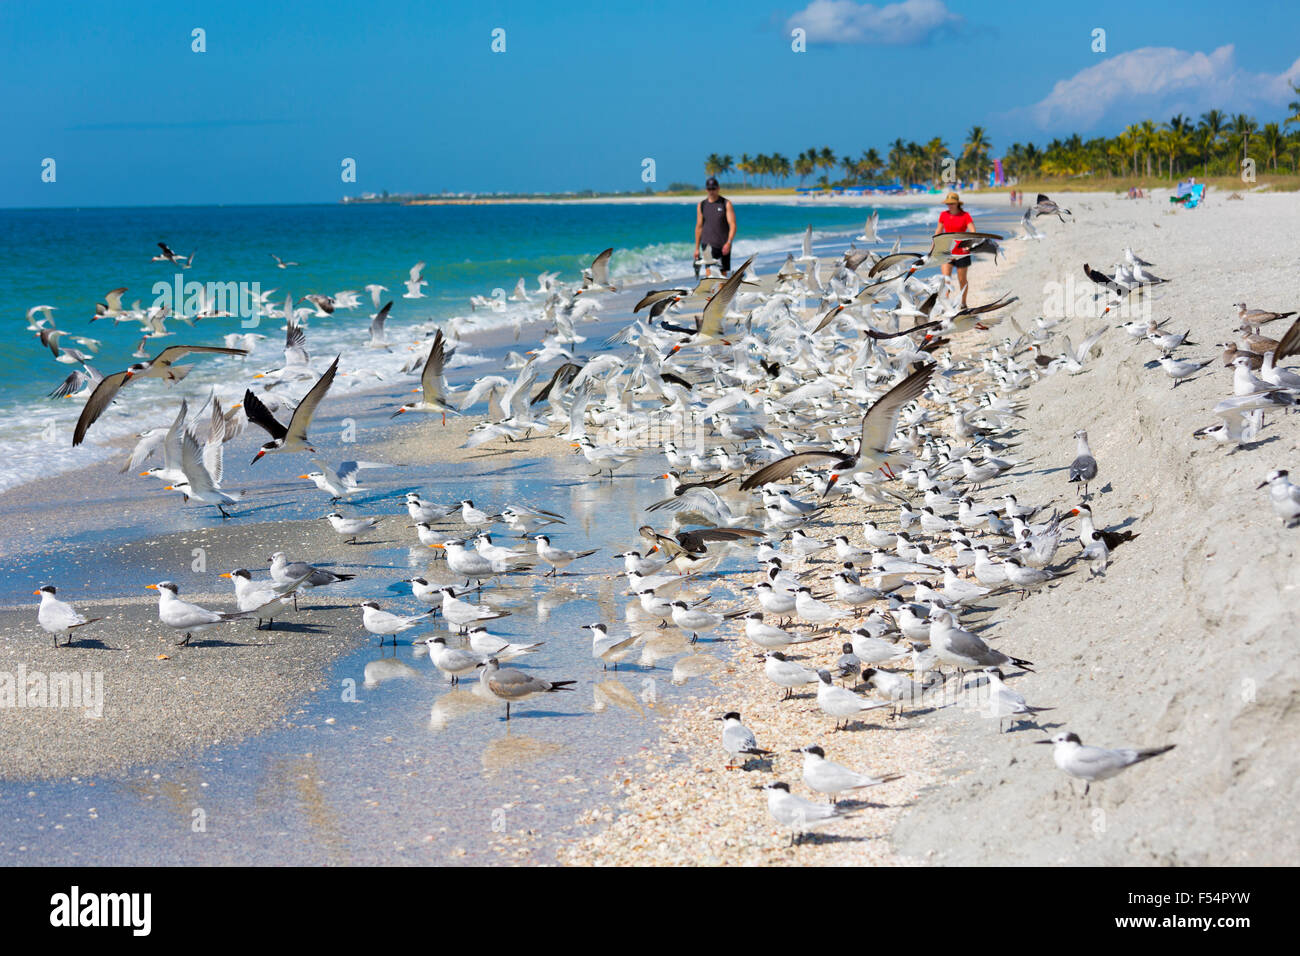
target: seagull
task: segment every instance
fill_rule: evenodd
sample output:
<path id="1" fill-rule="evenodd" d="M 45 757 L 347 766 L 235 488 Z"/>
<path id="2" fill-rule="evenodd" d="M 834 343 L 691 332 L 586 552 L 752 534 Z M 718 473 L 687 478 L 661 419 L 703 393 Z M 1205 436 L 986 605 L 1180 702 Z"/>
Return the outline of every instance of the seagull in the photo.
<path id="1" fill-rule="evenodd" d="M 1284 523 L 1285 527 L 1294 527 L 1300 523 L 1300 487 L 1292 483 L 1289 478 L 1289 471 L 1284 469 L 1276 469 L 1267 474 L 1264 481 L 1257 486 L 1257 490 L 1268 487 L 1270 500 L 1275 513 Z"/>
<path id="2" fill-rule="evenodd" d="M 201 346 L 171 346 L 161 351 L 157 356 L 144 362 L 137 363 L 122 371 L 104 376 L 88 398 L 74 429 L 72 445 L 77 446 L 82 443 L 89 428 L 100 416 L 123 386 L 129 381 L 148 377 L 161 378 L 169 382 L 179 382 L 189 371 L 189 366 L 174 368 L 172 364 L 190 353 L 207 354 L 248 355 L 247 350 L 221 347 Z"/>
<path id="3" fill-rule="evenodd" d="M 377 527 L 383 516 L 363 517 L 346 517 L 336 511 L 323 517 L 322 520 L 329 520 L 334 530 L 341 535 L 348 536 L 344 542 L 346 544 L 355 544 L 358 536 Z"/>
<path id="4" fill-rule="evenodd" d="M 380 636 L 382 646 L 385 636 L 392 635 L 396 647 L 396 634 L 409 630 L 433 615 L 432 610 L 417 615 L 403 616 L 382 610 L 376 601 L 365 601 L 360 606 L 363 612 L 363 625 L 368 632 Z"/>
<path id="5" fill-rule="evenodd" d="M 864 232 L 855 238 L 855 241 L 862 241 L 872 243 L 882 242 L 878 234 L 879 211 L 873 211 L 868 217 L 864 226 Z"/>
<path id="6" fill-rule="evenodd" d="M 161 251 L 161 255 L 156 255 L 152 257 L 151 261 L 157 262 L 166 261 L 182 269 L 187 269 L 191 267 L 194 254 L 193 252 L 186 258 L 180 256 L 176 253 L 164 242 L 159 241 L 157 244 Z"/>
<path id="7" fill-rule="evenodd" d="M 457 413 L 457 409 L 447 402 L 449 390 L 444 380 L 445 347 L 443 334 L 440 328 L 436 334 L 425 362 L 421 376 L 421 386 L 422 396 L 420 400 L 403 405 L 390 417 L 395 417 L 408 411 L 427 412 L 437 412 L 442 414 L 442 423 L 445 427 L 447 412 Z"/>
<path id="8" fill-rule="evenodd" d="M 1128 767 L 1175 749 L 1173 744 L 1147 749 L 1107 749 L 1084 745 L 1075 733 L 1063 732 L 1047 740 L 1039 740 L 1034 743 L 1054 746 L 1053 758 L 1057 766 L 1070 775 L 1086 781 L 1084 796 L 1088 793 L 1091 783 L 1116 776 Z"/>
<path id="9" fill-rule="evenodd" d="M 510 719 L 510 704 L 538 694 L 569 690 L 575 681 L 571 680 L 551 681 L 536 677 L 514 669 L 500 669 L 498 659 L 494 657 L 488 660 L 480 675 L 480 682 L 490 693 L 506 702 L 506 721 Z"/>
<path id="10" fill-rule="evenodd" d="M 409 280 L 404 283 L 407 289 L 402 298 L 415 299 L 426 297 L 420 289 L 429 283 L 420 276 L 425 266 L 425 262 L 419 261 L 409 270 Z"/>
<path id="11" fill-rule="evenodd" d="M 249 571 L 244 568 L 220 574 L 220 577 L 230 579 L 234 585 L 237 605 L 240 611 L 249 614 L 257 613 L 278 602 L 288 604 L 291 594 L 301 582 L 292 582 L 288 584 L 277 584 L 271 581 L 261 582 L 254 582 Z M 267 617 L 268 629 L 274 629 L 274 617 Z M 257 621 L 257 630 L 263 627 L 263 619 L 259 614 Z"/>
<path id="12" fill-rule="evenodd" d="M 592 656 L 601 659 L 606 670 L 612 663 L 616 671 L 618 663 L 629 655 L 641 636 L 636 633 L 628 637 L 610 637 L 606 625 L 602 623 L 580 625 L 580 629 L 586 629 L 592 631 Z"/>
<path id="13" fill-rule="evenodd" d="M 1293 311 L 1282 313 L 1256 309 L 1249 310 L 1243 301 L 1242 303 L 1233 303 L 1233 306 L 1239 309 L 1238 318 L 1245 324 L 1261 325 L 1276 320 L 1287 318 L 1297 314 Z"/>
<path id="14" fill-rule="evenodd" d="M 598 286 L 612 292 L 618 291 L 616 287 L 611 284 L 609 278 L 609 263 L 614 249 L 611 247 L 598 254 L 587 269 L 583 270 L 583 281 L 579 293 L 588 289 Z"/>
<path id="15" fill-rule="evenodd" d="M 337 573 L 299 561 L 289 561 L 283 552 L 277 551 L 269 558 L 271 579 L 281 586 L 292 585 L 304 592 L 313 589 L 353 579 L 355 575 Z M 298 594 L 296 589 L 293 593 L 295 611 L 298 609 Z"/>
<path id="16" fill-rule="evenodd" d="M 834 451 L 807 451 L 788 456 L 762 468 L 740 484 L 741 491 L 789 478 L 800 468 L 815 461 L 835 458 L 827 488 L 845 476 L 887 468 L 892 457 L 889 447 L 892 443 L 898 418 L 904 405 L 920 397 L 925 390 L 936 366 L 931 364 L 919 368 L 907 376 L 872 404 L 862 419 L 859 449 L 856 456 Z"/>
<path id="17" fill-rule="evenodd" d="M 46 585 L 32 593 L 41 598 L 37 616 L 38 622 L 43 629 L 54 636 L 54 647 L 60 647 L 59 635 L 67 633 L 68 637 L 65 647 L 71 645 L 73 630 L 102 620 L 102 618 L 87 619 L 71 605 L 55 597 L 58 589 L 53 585 Z"/>
<path id="18" fill-rule="evenodd" d="M 992 649 L 977 635 L 958 626 L 953 615 L 948 611 L 934 607 L 929 614 L 930 623 L 929 634 L 931 647 L 941 663 L 951 663 L 961 671 L 1011 664 L 1029 671 L 1033 666 L 1031 662 L 1015 658 Z"/>
<path id="19" fill-rule="evenodd" d="M 459 683 L 460 678 L 485 665 L 484 659 L 471 650 L 448 647 L 444 637 L 439 636 L 416 642 L 427 646 L 430 661 L 453 685 Z"/>
<path id="20" fill-rule="evenodd" d="M 719 718 L 724 723 L 721 738 L 722 745 L 729 758 L 725 769 L 736 769 L 735 759 L 742 757 L 762 757 L 771 756 L 773 752 L 759 748 L 754 733 L 742 723 L 739 712 L 731 711 Z"/>
<path id="21" fill-rule="evenodd" d="M 215 612 L 181 600 L 178 598 L 179 587 L 171 581 L 164 581 L 156 584 L 148 584 L 146 588 L 158 591 L 159 600 L 158 609 L 160 621 L 179 631 L 184 631 L 184 638 L 176 646 L 188 646 L 192 635 L 217 625 L 230 622 L 245 617 L 244 612 Z"/>
<path id="22" fill-rule="evenodd" d="M 388 348 L 385 329 L 385 322 L 394 303 L 390 300 L 372 317 L 369 329 L 369 336 L 366 346 L 372 348 Z"/>
<path id="23" fill-rule="evenodd" d="M 370 490 L 365 486 L 360 484 L 359 476 L 360 470 L 389 467 L 387 463 L 351 460 L 342 462 L 336 469 L 332 467 L 323 459 L 315 458 L 311 461 L 321 470 L 297 476 L 298 478 L 312 480 L 320 490 L 326 492 L 335 500 Z"/>
<path id="24" fill-rule="evenodd" d="M 865 699 L 845 688 L 834 685 L 829 671 L 823 669 L 818 671 L 817 703 L 819 708 L 825 713 L 836 718 L 836 730 L 840 729 L 839 719 L 844 717 L 844 728 L 848 729 L 849 719 L 867 711 L 894 706 L 892 701 L 874 701 Z"/>
<path id="25" fill-rule="evenodd" d="M 548 535 L 535 535 L 537 553 L 543 561 L 552 566 L 552 570 L 545 576 L 554 576 L 576 560 L 596 553 L 600 549 L 594 549 L 583 551 L 569 551 L 552 547 Z"/>
<path id="26" fill-rule="evenodd" d="M 105 294 L 105 303 L 96 303 L 95 314 L 89 321 L 93 322 L 100 318 L 115 318 L 122 315 L 128 310 L 122 309 L 121 296 L 128 291 L 127 287 L 118 287 Z"/>
<path id="27" fill-rule="evenodd" d="M 283 269 L 300 265 L 300 263 L 293 261 L 286 261 L 282 259 L 277 255 L 273 253 L 269 253 L 270 257 L 274 259 L 278 268 Z"/>
<path id="28" fill-rule="evenodd" d="M 823 748 L 817 745 L 810 745 L 791 751 L 804 754 L 803 767 L 803 781 L 811 789 L 831 796 L 833 805 L 838 794 L 852 790 L 858 790 L 876 786 L 901 778 L 903 774 L 893 774 L 877 777 L 861 773 L 827 759 Z"/>
<path id="29" fill-rule="evenodd" d="M 792 698 L 795 687 L 816 683 L 819 679 L 817 673 L 793 661 L 789 661 L 780 651 L 770 651 L 763 655 L 756 655 L 765 659 L 764 671 L 767 678 L 779 687 L 784 688 L 784 694 L 778 699 L 785 700 Z M 790 643 L 787 635 L 786 644 Z"/>
<path id="30" fill-rule="evenodd" d="M 1158 361 L 1165 372 L 1173 381 L 1172 387 L 1176 388 L 1181 382 L 1212 363 L 1215 360 L 1198 361 L 1174 358 L 1170 353 L 1165 352 Z"/>
<path id="31" fill-rule="evenodd" d="M 1072 215 L 1069 209 L 1064 209 L 1044 194 L 1037 194 L 1035 204 L 1029 210 L 1035 217 L 1056 214 L 1061 221 L 1065 222 L 1064 214 Z"/>
<path id="32" fill-rule="evenodd" d="M 754 788 L 763 790 L 768 794 L 768 812 L 778 824 L 791 829 L 791 846 L 801 843 L 806 832 L 843 815 L 836 805 L 817 803 L 796 795 L 791 794 L 787 783 L 778 781 Z"/>
<path id="33" fill-rule="evenodd" d="M 1022 218 L 1021 223 L 1023 234 L 1013 238 L 1020 241 L 1035 240 L 1041 240 L 1047 237 L 1033 224 L 1033 217 L 1032 210 L 1026 210 Z"/>
<path id="34" fill-rule="evenodd" d="M 756 256 L 751 256 L 722 283 L 707 301 L 697 321 L 697 330 L 672 348 L 672 355 L 684 347 L 722 344 L 727 345 L 731 344 L 724 333 L 724 321 L 728 310 L 742 282 L 746 271 L 751 265 Z"/>
<path id="35" fill-rule="evenodd" d="M 333 382 L 338 366 L 340 356 L 336 356 L 335 360 L 294 409 L 287 427 L 281 424 L 264 404 L 250 389 L 245 392 L 243 403 L 248 419 L 271 434 L 271 440 L 263 445 L 250 464 L 254 463 L 270 452 L 296 451 L 305 449 L 315 454 L 316 450 L 308 443 L 307 430 L 315 412 Z"/>
<path id="36" fill-rule="evenodd" d="M 1086 496 L 1088 483 L 1096 478 L 1098 471 L 1098 466 L 1089 446 L 1086 430 L 1079 429 L 1073 434 L 1077 441 L 1077 453 L 1076 457 L 1069 466 L 1069 483 L 1082 483 L 1081 498 Z"/>
<path id="37" fill-rule="evenodd" d="M 230 518 L 224 506 L 238 502 L 241 497 L 240 493 L 233 495 L 221 490 L 219 484 L 222 473 L 222 459 L 220 438 L 214 443 L 211 439 L 205 449 L 201 449 L 195 436 L 187 430 L 181 437 L 181 469 L 185 480 L 167 486 L 165 490 L 178 490 L 187 498 L 217 507 L 223 518 Z M 213 470 L 209 470 L 209 461 L 213 462 Z"/>

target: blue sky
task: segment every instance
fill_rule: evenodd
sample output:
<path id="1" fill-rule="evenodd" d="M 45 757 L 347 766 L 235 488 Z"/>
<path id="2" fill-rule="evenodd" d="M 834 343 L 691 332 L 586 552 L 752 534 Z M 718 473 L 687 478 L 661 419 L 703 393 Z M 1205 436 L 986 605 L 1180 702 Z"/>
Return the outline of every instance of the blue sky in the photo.
<path id="1" fill-rule="evenodd" d="M 781 152 L 792 158 L 806 147 L 829 145 L 838 153 L 939 134 L 958 149 L 970 124 L 988 126 L 996 155 L 1013 140 L 1042 142 L 1069 131 L 1114 133 L 1129 121 L 1222 106 L 1274 121 L 1283 117 L 1289 78 L 1300 82 L 1300 46 L 1290 3 L 1252 1 L 1248 18 L 1218 3 L 1143 4 L 1097 0 L 1086 5 L 909 0 L 871 5 L 850 0 L 616 3 L 269 2 L 19 2 L 0 2 L 0 91 L 6 133 L 0 149 L 0 207 L 332 201 L 362 191 L 641 189 L 642 158 L 655 158 L 658 184 L 699 180 L 707 153 Z M 341 182 L 340 163 L 356 159 L 357 184 Z M 791 51 L 793 28 L 807 31 L 807 52 Z M 506 52 L 491 52 L 491 31 L 506 29 Z M 206 30 L 206 53 L 191 51 L 193 29 Z M 56 182 L 40 182 L 45 157 L 56 161 Z M 1092 52 L 1095 28 L 1106 29 L 1106 53 Z"/>

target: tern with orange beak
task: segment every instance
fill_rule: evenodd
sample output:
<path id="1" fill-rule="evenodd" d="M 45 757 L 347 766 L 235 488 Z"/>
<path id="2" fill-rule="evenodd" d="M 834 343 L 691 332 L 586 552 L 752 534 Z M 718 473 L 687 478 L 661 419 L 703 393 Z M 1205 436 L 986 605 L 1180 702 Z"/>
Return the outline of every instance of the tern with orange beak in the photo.
<path id="1" fill-rule="evenodd" d="M 176 646 L 189 646 L 192 635 L 224 623 L 228 623 L 246 616 L 243 612 L 217 612 L 180 600 L 178 585 L 168 580 L 155 584 L 148 584 L 145 588 L 157 590 L 159 598 L 158 609 L 160 621 L 172 628 L 184 633 L 184 637 Z"/>

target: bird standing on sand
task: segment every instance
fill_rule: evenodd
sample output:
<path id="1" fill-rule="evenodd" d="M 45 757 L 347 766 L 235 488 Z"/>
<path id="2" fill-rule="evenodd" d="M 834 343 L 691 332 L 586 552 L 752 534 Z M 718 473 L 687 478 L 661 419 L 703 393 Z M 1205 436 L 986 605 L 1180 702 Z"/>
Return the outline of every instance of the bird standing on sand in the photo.
<path id="1" fill-rule="evenodd" d="M 801 843 L 805 834 L 810 830 L 842 815 L 837 805 L 819 803 L 791 794 L 787 783 L 778 781 L 754 788 L 764 790 L 768 796 L 768 812 L 776 822 L 791 830 L 791 846 Z"/>
<path id="2" fill-rule="evenodd" d="M 744 764 L 736 764 L 735 759 L 742 757 L 762 757 L 771 756 L 773 752 L 758 747 L 756 737 L 752 730 L 745 726 L 741 721 L 739 712 L 731 711 L 723 715 L 720 719 L 723 723 L 721 740 L 724 751 L 729 755 L 726 769 L 743 768 Z"/>
<path id="3" fill-rule="evenodd" d="M 59 646 L 59 635 L 66 633 L 68 637 L 65 647 L 71 645 L 71 630 L 93 623 L 103 618 L 87 619 L 72 606 L 56 597 L 56 586 L 46 585 L 32 593 L 42 598 L 38 612 L 38 622 L 45 631 L 54 635 L 55 648 Z"/>
<path id="4" fill-rule="evenodd" d="M 158 591 L 159 598 L 158 611 L 160 621 L 177 630 L 184 632 L 184 637 L 176 646 L 188 646 L 192 635 L 214 626 L 236 620 L 246 616 L 243 612 L 228 613 L 212 611 L 178 599 L 179 588 L 174 582 L 164 581 L 157 584 L 150 584 L 145 587 Z"/>
<path id="5" fill-rule="evenodd" d="M 1264 481 L 1257 486 L 1257 490 L 1268 487 L 1270 499 L 1274 511 L 1287 527 L 1293 527 L 1300 523 L 1300 488 L 1289 480 L 1289 472 L 1283 468 L 1269 472 Z"/>
<path id="6" fill-rule="evenodd" d="M 1048 740 L 1039 740 L 1034 743 L 1054 745 L 1053 758 L 1058 767 L 1070 775 L 1086 781 L 1084 796 L 1089 792 L 1091 782 L 1112 778 L 1128 767 L 1174 749 L 1174 744 L 1152 749 L 1107 749 L 1083 745 L 1077 734 L 1065 732 L 1057 735 Z"/>
<path id="7" fill-rule="evenodd" d="M 1069 483 L 1082 483 L 1081 498 L 1087 497 L 1087 487 L 1089 482 L 1095 479 L 1098 473 L 1098 466 L 1090 448 L 1086 430 L 1080 429 L 1074 433 L 1077 443 L 1077 453 L 1076 457 L 1069 466 Z"/>
<path id="8" fill-rule="evenodd" d="M 861 773 L 827 759 L 823 747 L 811 745 L 792 751 L 804 754 L 803 769 L 803 781 L 813 790 L 831 796 L 833 805 L 839 793 L 873 787 L 901 778 L 902 774 L 893 774 L 877 777 Z"/>

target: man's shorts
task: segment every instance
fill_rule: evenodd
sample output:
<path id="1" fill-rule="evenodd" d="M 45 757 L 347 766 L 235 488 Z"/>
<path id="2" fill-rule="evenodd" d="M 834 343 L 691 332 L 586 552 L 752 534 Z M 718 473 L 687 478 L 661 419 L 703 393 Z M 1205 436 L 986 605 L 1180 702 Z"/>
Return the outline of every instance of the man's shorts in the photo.
<path id="1" fill-rule="evenodd" d="M 718 260 L 722 272 L 724 276 L 730 273 L 730 253 L 723 253 L 721 247 L 708 246 L 711 256 Z"/>
<path id="2" fill-rule="evenodd" d="M 971 264 L 971 255 L 965 255 L 951 260 L 951 265 L 956 268 L 968 268 Z"/>

